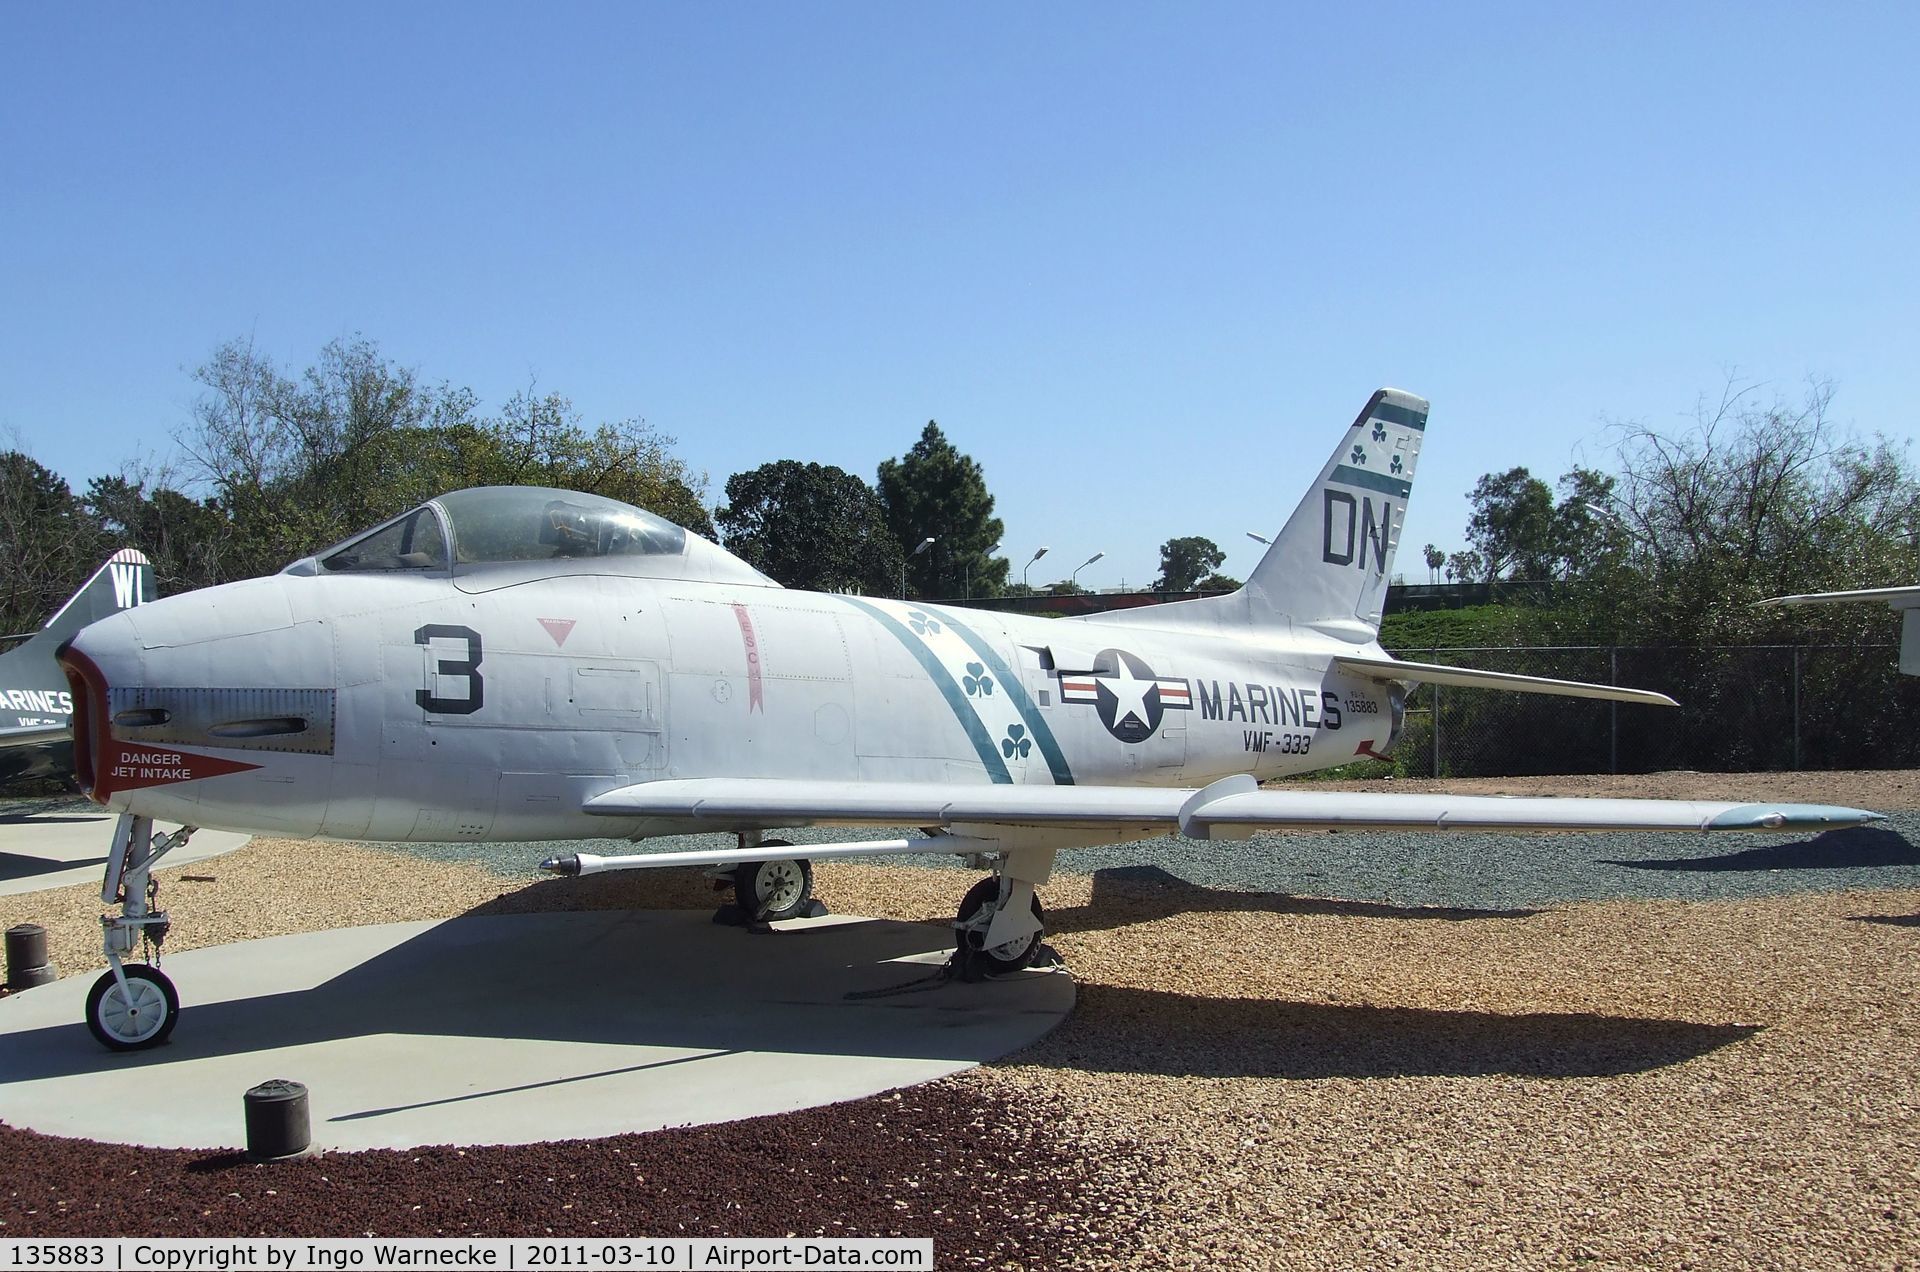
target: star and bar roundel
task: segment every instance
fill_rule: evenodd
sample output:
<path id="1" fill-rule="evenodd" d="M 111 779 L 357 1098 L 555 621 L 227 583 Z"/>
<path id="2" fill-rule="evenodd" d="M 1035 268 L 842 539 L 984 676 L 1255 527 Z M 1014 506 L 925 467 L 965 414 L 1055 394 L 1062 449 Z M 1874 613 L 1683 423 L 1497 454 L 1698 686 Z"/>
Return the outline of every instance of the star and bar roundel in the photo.
<path id="1" fill-rule="evenodd" d="M 1095 659 L 1097 665 L 1105 670 L 1079 673 L 1065 672 L 1060 673 L 1061 698 L 1064 703 L 1094 704 L 1104 727 L 1120 741 L 1131 744 L 1144 741 L 1158 732 L 1167 710 L 1191 710 L 1192 701 L 1191 687 L 1186 679 L 1156 676 L 1145 661 L 1123 650 L 1106 649 Z"/>

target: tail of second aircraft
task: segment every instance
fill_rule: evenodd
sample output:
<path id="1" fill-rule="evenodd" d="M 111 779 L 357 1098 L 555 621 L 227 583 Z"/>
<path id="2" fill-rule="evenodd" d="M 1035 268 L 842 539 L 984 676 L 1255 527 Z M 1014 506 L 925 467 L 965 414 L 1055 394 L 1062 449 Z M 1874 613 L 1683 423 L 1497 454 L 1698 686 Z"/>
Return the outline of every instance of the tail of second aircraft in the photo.
<path id="1" fill-rule="evenodd" d="M 1360 645 L 1376 637 L 1428 416 L 1428 401 L 1396 389 L 1380 389 L 1344 433 L 1317 478 L 1240 591 L 1227 596 L 1090 616 L 1088 621 L 1146 625 L 1287 627 L 1304 628 Z"/>
<path id="2" fill-rule="evenodd" d="M 125 609 L 156 599 L 156 588 L 153 567 L 142 552 L 132 548 L 116 551 L 46 623 L 26 640 L 0 656 L 5 671 L 3 688 L 66 690 L 66 679 L 52 656 L 59 646 L 87 625 Z"/>

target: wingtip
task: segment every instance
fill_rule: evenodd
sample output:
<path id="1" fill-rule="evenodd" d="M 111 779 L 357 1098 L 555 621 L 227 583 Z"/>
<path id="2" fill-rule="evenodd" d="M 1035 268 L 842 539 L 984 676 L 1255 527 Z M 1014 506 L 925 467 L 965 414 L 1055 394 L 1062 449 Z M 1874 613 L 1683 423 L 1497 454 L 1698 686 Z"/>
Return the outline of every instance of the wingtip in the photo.
<path id="1" fill-rule="evenodd" d="M 1855 827 L 1887 821 L 1886 815 L 1862 809 L 1810 804 L 1748 804 L 1731 808 L 1712 818 L 1704 828 L 1714 830 L 1751 830 L 1822 831 Z"/>

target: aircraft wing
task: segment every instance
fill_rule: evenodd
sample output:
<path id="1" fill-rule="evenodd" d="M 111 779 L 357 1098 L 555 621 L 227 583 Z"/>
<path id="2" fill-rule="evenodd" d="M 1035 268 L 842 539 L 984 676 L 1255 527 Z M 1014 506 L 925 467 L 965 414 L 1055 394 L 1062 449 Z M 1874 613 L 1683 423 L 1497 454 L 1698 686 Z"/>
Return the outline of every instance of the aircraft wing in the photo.
<path id="1" fill-rule="evenodd" d="M 1769 598 L 1752 603 L 1757 607 L 1782 606 L 1869 601 L 1884 601 L 1897 610 L 1920 607 L 1920 586 L 1895 586 L 1890 587 L 1794 595 Z"/>
<path id="2" fill-rule="evenodd" d="M 1657 831 L 1821 831 L 1884 820 L 1880 814 L 1838 806 L 1619 799 L 1580 799 L 1262 790 L 1251 776 L 1237 774 L 1198 790 L 1138 787 L 840 782 L 724 778 L 660 780 L 622 787 L 594 797 L 584 805 L 588 813 L 645 820 L 649 833 L 736 832 L 800 826 L 910 826 L 954 831 L 963 843 L 946 851 L 978 851 L 983 829 L 1043 829 L 1085 833 L 1089 844 L 1177 832 L 1195 839 L 1242 839 L 1259 830 L 1497 831 L 1517 833 L 1634 830 Z M 877 850 L 866 845 L 807 845 L 806 856 L 863 855 Z M 736 852 L 673 855 L 679 864 L 744 860 Z M 936 844 L 892 851 L 942 851 Z"/>
<path id="3" fill-rule="evenodd" d="M 1674 707 L 1680 705 L 1668 695 L 1649 690 L 1406 661 L 1392 658 L 1339 655 L 1331 661 L 1343 669 L 1374 680 L 1399 680 L 1471 688 L 1504 690 Z"/>

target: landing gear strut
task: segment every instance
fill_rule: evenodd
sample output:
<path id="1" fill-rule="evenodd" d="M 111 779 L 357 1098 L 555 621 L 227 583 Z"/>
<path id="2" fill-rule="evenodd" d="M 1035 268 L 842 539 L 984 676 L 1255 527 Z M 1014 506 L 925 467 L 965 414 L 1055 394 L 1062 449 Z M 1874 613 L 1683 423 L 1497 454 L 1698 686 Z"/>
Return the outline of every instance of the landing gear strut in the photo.
<path id="1" fill-rule="evenodd" d="M 149 873 L 160 855 L 187 842 L 195 828 L 184 826 L 170 835 L 153 836 L 151 818 L 122 815 L 116 829 L 102 892 L 103 901 L 121 906 L 120 914 L 102 914 L 103 950 L 111 967 L 96 980 L 87 999 L 86 1024 L 97 1040 L 110 1049 L 123 1051 L 149 1048 L 165 1041 L 177 1023 L 179 1000 L 172 982 L 157 966 L 160 948 L 170 927 L 167 912 L 155 908 L 159 886 Z M 151 962 L 129 965 L 126 961 L 142 943 L 147 948 Z"/>
<path id="2" fill-rule="evenodd" d="M 997 864 L 994 875 L 975 884 L 962 899 L 954 921 L 956 949 L 953 968 L 961 980 L 979 980 L 986 976 L 1011 974 L 1031 966 L 1039 952 L 1045 932 L 1044 912 L 1034 888 L 1049 878 L 1055 853 L 1051 850 L 1024 849 L 1007 853 Z"/>
<path id="3" fill-rule="evenodd" d="M 998 908 L 1002 879 L 997 876 L 980 880 L 967 892 L 960 905 L 954 922 L 957 966 L 963 980 L 976 980 L 985 975 L 1009 974 L 1030 966 L 1037 954 L 1044 934 L 1044 913 L 1038 897 L 1030 894 L 1032 916 L 1037 927 L 1030 935 L 992 946 L 985 945 L 988 929 Z"/>

